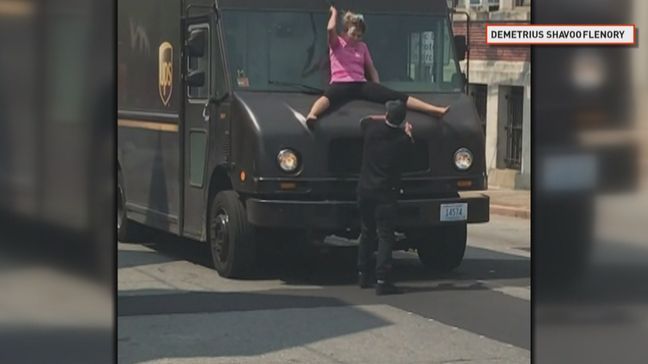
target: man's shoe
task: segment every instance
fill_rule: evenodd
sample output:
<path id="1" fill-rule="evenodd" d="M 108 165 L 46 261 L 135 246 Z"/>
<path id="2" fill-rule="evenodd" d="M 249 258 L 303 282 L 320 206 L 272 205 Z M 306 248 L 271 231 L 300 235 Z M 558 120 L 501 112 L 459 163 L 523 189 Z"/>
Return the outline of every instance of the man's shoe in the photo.
<path id="1" fill-rule="evenodd" d="M 401 294 L 402 292 L 401 290 L 390 282 L 378 280 L 376 286 L 376 295 L 386 295 Z"/>
<path id="2" fill-rule="evenodd" d="M 367 273 L 363 273 L 362 272 L 358 273 L 358 284 L 360 288 L 364 289 L 366 288 L 370 288 L 374 287 L 375 281 L 372 275 Z"/>

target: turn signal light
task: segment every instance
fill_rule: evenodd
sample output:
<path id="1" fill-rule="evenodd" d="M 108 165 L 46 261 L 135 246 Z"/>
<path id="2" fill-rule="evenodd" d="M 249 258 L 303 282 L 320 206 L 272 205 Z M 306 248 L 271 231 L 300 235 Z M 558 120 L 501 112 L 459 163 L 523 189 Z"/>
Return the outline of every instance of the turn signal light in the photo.
<path id="1" fill-rule="evenodd" d="M 472 186 L 472 180 L 460 180 L 458 181 L 457 182 L 457 187 L 462 188 L 468 188 Z"/>
<path id="2" fill-rule="evenodd" d="M 280 184 L 280 188 L 284 190 L 289 190 L 298 188 L 297 187 L 297 183 L 293 182 L 283 182 L 281 183 Z"/>

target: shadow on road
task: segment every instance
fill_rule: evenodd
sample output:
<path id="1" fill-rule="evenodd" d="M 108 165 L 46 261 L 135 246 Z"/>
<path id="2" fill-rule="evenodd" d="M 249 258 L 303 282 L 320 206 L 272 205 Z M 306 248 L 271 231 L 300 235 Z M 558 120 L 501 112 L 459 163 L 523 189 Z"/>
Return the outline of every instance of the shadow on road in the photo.
<path id="1" fill-rule="evenodd" d="M 257 269 L 249 279 L 256 280 L 280 280 L 289 285 L 308 285 L 337 286 L 352 285 L 356 283 L 355 262 L 357 249 L 335 247 L 315 249 L 305 248 L 297 242 L 278 244 L 273 241 L 268 241 L 261 247 L 258 255 L 263 258 L 257 262 Z M 468 246 L 465 258 L 460 267 L 449 273 L 439 273 L 426 269 L 419 261 L 414 252 L 394 252 L 394 279 L 399 282 L 452 281 L 503 280 L 522 280 L 530 278 L 530 262 L 528 258 Z M 118 267 L 122 268 L 180 260 L 185 260 L 213 270 L 209 246 L 205 243 L 182 238 L 142 227 L 140 240 L 132 243 L 142 244 L 155 252 L 119 252 Z"/>
<path id="2" fill-rule="evenodd" d="M 490 289 L 485 281 L 506 279 L 505 286 L 528 287 L 530 275 L 530 262 L 527 258 L 469 246 L 462 265 L 451 273 L 439 274 L 425 269 L 413 252 L 395 252 L 394 277 L 405 294 L 394 296 L 375 296 L 373 290 L 363 290 L 356 287 L 355 264 L 355 248 L 333 248 L 314 253 L 302 250 L 298 245 L 273 246 L 270 242 L 260 253 L 261 258 L 256 274 L 247 280 L 279 280 L 279 285 L 261 286 L 258 292 L 192 292 L 148 290 L 132 291 L 118 297 L 118 314 L 128 326 L 119 325 L 127 334 L 162 330 L 149 330 L 144 323 L 149 315 L 163 315 L 164 320 L 175 321 L 168 330 L 180 330 L 178 337 L 191 338 L 180 345 L 157 335 L 150 339 L 163 344 L 155 345 L 146 338 L 132 338 L 141 348 L 125 349 L 127 362 L 143 361 L 164 357 L 206 357 L 255 355 L 336 337 L 388 324 L 357 309 L 358 305 L 387 305 L 526 349 L 530 348 L 529 302 Z M 142 254 L 120 263 L 120 267 L 136 267 L 138 259 L 142 265 L 167 261 L 187 261 L 211 269 L 210 249 L 207 244 L 179 238 L 169 234 L 154 232 L 140 241 L 161 259 Z M 312 318 L 321 310 L 354 311 L 358 321 L 348 323 L 337 317 Z M 254 331 L 252 316 L 265 323 L 257 326 L 276 330 L 267 334 L 272 338 L 259 337 Z M 164 348 L 162 353 L 153 353 L 140 349 L 146 344 Z M 310 313 L 299 319 L 290 315 L 299 310 Z M 131 338 L 120 338 L 120 347 L 131 345 Z M 236 328 L 235 333 L 225 334 L 218 327 Z M 263 343 L 250 345 L 238 341 L 259 339 Z M 241 328 L 238 321 L 230 321 L 242 315 L 246 326 Z M 127 257 L 137 251 L 121 251 L 120 258 Z M 292 332 L 291 337 L 284 337 L 281 332 Z M 213 339 L 213 345 L 204 342 L 205 338 Z M 208 314 L 212 315 L 198 315 L 199 319 L 187 314 Z M 299 326 L 285 329 L 285 324 Z M 319 286 L 307 290 L 303 286 Z M 237 315 L 226 315 L 237 310 Z"/>
<path id="3" fill-rule="evenodd" d="M 245 357 L 265 354 L 287 349 L 304 347 L 311 344 L 393 324 L 361 308 L 356 308 L 338 299 L 330 297 L 293 296 L 284 294 L 260 293 L 192 292 L 160 291 L 153 295 L 137 295 L 118 298 L 119 325 L 118 334 L 118 354 L 120 363 L 134 363 L 147 362 L 158 359 L 191 358 Z"/>

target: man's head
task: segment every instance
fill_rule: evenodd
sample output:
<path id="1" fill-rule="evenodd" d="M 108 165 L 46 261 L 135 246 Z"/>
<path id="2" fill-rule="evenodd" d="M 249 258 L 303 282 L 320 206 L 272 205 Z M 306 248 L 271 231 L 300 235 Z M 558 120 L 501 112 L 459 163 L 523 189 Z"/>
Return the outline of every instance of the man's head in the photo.
<path id="1" fill-rule="evenodd" d="M 389 101 L 385 104 L 386 110 L 386 115 L 385 115 L 388 125 L 396 127 L 399 127 L 405 119 L 407 110 L 406 109 L 406 105 L 400 100 L 393 100 Z"/>

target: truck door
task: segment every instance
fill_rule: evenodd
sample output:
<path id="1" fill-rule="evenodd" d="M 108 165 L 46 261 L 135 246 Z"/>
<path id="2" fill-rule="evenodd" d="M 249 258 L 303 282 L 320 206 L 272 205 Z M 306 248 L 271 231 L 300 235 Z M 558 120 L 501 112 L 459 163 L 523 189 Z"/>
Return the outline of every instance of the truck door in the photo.
<path id="1" fill-rule="evenodd" d="M 222 115 L 226 115 L 222 101 L 227 94 L 224 66 L 217 15 L 214 9 L 200 8 L 191 13 L 203 12 L 203 15 L 186 17 L 183 25 L 185 43 L 183 67 L 185 93 L 184 104 L 184 192 L 183 235 L 201 239 L 209 177 L 208 168 L 208 155 L 210 148 L 210 133 L 215 130 L 219 121 L 224 121 Z"/>

